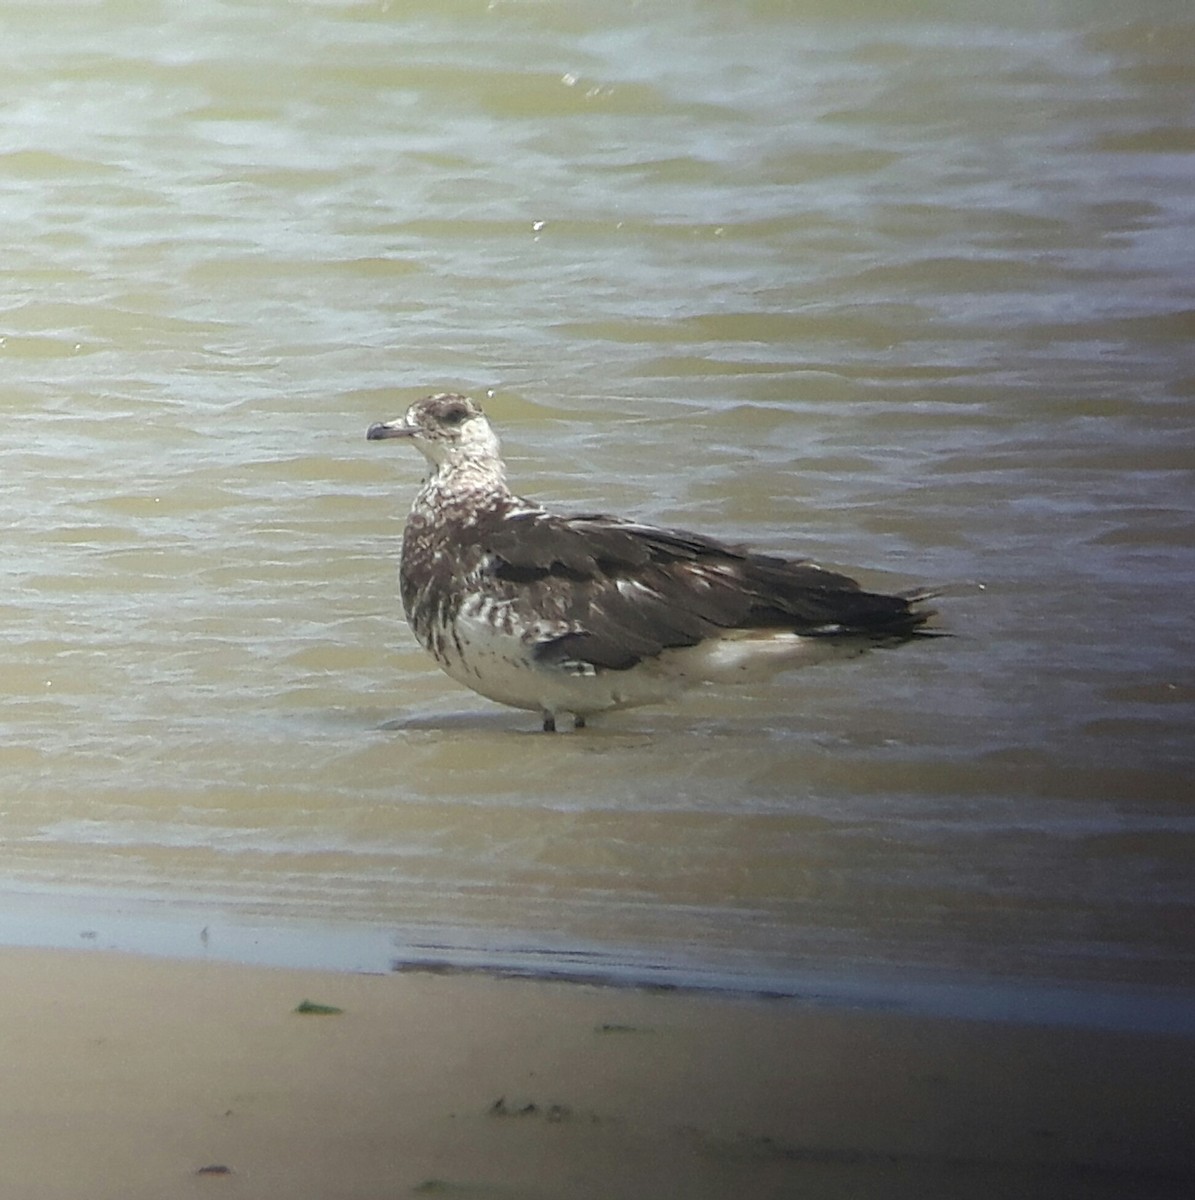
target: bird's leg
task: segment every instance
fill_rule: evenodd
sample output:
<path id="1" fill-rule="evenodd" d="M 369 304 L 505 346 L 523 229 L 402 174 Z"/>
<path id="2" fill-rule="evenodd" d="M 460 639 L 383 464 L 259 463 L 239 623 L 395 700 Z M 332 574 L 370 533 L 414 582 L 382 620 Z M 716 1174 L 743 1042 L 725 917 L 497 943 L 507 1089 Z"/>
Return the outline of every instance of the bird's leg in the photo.
<path id="1" fill-rule="evenodd" d="M 582 715 L 574 715 L 573 728 L 576 729 L 584 729 L 586 726 L 586 718 Z"/>
<path id="2" fill-rule="evenodd" d="M 545 712 L 543 719 L 542 731 L 546 733 L 552 733 L 556 732 L 556 724 L 554 714 Z"/>

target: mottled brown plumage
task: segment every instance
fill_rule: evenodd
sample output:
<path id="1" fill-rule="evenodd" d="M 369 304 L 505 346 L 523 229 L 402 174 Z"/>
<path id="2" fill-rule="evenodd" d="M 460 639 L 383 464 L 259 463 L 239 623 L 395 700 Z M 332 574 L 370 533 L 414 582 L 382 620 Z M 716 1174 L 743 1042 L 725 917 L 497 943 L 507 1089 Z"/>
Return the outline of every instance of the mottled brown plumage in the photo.
<path id="1" fill-rule="evenodd" d="M 516 496 L 508 489 L 498 441 L 482 411 L 463 395 L 439 394 L 414 403 L 403 419 L 372 425 L 367 437 L 414 440 L 433 468 L 414 502 L 404 539 L 399 579 L 404 607 L 416 636 L 449 675 L 499 702 L 542 711 L 546 728 L 554 728 L 556 715 L 570 712 L 580 724 L 589 713 L 667 699 L 687 686 L 710 679 L 745 679 L 826 656 L 827 652 L 896 643 L 921 633 L 930 613 L 918 605 L 928 594 L 902 596 L 865 591 L 852 579 L 809 562 L 766 555 L 700 535 L 597 514 L 559 515 Z"/>

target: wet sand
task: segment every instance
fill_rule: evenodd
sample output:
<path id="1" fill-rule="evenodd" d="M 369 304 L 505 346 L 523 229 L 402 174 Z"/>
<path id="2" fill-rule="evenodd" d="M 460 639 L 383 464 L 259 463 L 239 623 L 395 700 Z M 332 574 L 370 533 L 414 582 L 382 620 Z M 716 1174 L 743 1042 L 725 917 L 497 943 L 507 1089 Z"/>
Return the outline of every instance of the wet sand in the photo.
<path id="1" fill-rule="evenodd" d="M 973 1022 L 762 1000 L 449 975 L 356 975 L 137 958 L 106 952 L 4 949 L 0 1008 L 0 1171 L 4 1195 L 29 1200 L 163 1200 L 192 1196 L 291 1200 L 423 1196 L 517 1198 L 885 1197 L 1185 1197 L 1195 1193 L 1195 1041 L 1161 1036 Z M 340 1012 L 295 1012 L 303 1000 Z"/>

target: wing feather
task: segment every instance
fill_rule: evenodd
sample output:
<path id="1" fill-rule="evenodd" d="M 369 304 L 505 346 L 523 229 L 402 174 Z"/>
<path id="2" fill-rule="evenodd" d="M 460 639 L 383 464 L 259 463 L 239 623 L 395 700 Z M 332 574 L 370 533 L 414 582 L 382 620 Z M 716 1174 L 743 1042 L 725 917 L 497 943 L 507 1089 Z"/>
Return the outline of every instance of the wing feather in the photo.
<path id="1" fill-rule="evenodd" d="M 810 636 L 862 636 L 883 638 L 912 636 L 931 614 L 914 606 L 916 599 L 865 591 L 850 577 L 821 568 L 807 560 L 788 560 L 729 545 L 705 536 L 598 515 L 561 517 L 538 510 L 513 515 L 486 533 L 485 548 L 491 578 L 513 602 L 526 602 L 528 613 L 547 618 L 535 653 L 544 661 L 578 661 L 618 671 L 671 648 L 690 646 L 735 629 L 786 630 Z"/>

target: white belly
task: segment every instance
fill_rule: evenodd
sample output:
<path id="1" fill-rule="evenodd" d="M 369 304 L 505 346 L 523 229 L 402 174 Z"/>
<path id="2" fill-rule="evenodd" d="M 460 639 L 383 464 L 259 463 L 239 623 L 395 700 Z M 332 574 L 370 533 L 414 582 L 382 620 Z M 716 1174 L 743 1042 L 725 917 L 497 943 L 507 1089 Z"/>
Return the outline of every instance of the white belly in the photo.
<path id="1" fill-rule="evenodd" d="M 707 682 L 745 683 L 763 679 L 783 670 L 859 653 L 864 647 L 823 638 L 811 639 L 788 633 L 733 633 L 692 647 L 668 650 L 627 670 L 601 669 L 582 663 L 543 662 L 534 656 L 535 645 L 571 631 L 566 627 L 545 627 L 520 636 L 506 606 L 486 599 L 464 604 L 455 624 L 455 635 L 441 640 L 441 652 L 432 651 L 440 666 L 451 678 L 488 698 L 509 706 L 557 715 L 567 713 L 583 716 L 601 712 L 669 701 L 688 688 Z"/>
<path id="2" fill-rule="evenodd" d="M 684 687 L 684 683 L 659 670 L 657 663 L 644 663 L 628 671 L 600 670 L 586 664 L 567 664 L 539 661 L 533 653 L 536 644 L 569 631 L 544 628 L 525 638 L 507 628 L 500 605 L 477 602 L 463 606 L 455 624 L 455 637 L 444 638 L 443 653 L 434 654 L 448 676 L 490 699 L 514 707 L 543 712 L 584 715 L 621 708 L 662 702 L 674 698 Z"/>

